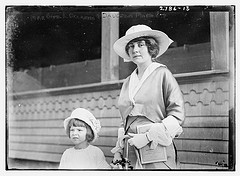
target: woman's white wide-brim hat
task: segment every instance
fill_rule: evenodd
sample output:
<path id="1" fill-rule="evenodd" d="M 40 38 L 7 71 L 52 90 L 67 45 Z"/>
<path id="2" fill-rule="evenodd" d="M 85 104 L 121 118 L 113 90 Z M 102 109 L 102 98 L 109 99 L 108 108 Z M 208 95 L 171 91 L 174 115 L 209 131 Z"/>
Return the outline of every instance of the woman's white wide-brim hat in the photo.
<path id="1" fill-rule="evenodd" d="M 128 43 L 129 42 L 134 39 L 139 37 L 146 36 L 152 37 L 156 40 L 157 40 L 159 47 L 159 52 L 157 56 L 155 57 L 158 57 L 164 53 L 168 48 L 171 43 L 173 42 L 164 32 L 157 30 L 152 30 L 149 26 L 145 25 L 137 25 L 130 27 L 126 32 L 125 36 L 120 38 L 114 43 L 113 48 L 116 53 L 121 57 L 123 58 L 125 62 L 129 62 L 130 61 L 130 57 L 129 56 L 126 52 L 125 48 Z"/>
<path id="2" fill-rule="evenodd" d="M 101 128 L 100 121 L 96 119 L 92 113 L 87 110 L 83 108 L 78 108 L 76 109 L 72 112 L 70 117 L 66 118 L 64 121 L 64 127 L 66 132 L 67 130 L 67 128 L 69 123 L 71 119 L 78 119 L 85 122 L 86 123 L 90 126 L 94 134 L 94 138 L 92 142 L 93 142 L 97 139 L 98 135 L 98 131 L 99 132 Z"/>

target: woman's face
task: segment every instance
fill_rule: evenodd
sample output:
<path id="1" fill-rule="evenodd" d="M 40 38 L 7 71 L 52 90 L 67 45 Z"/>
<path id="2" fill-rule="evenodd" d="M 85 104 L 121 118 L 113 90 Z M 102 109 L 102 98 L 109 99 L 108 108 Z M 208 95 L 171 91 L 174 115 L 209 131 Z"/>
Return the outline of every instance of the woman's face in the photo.
<path id="1" fill-rule="evenodd" d="M 71 126 L 70 131 L 70 138 L 72 142 L 76 145 L 80 144 L 86 140 L 86 135 L 87 131 L 86 127 L 77 127 Z"/>
<path id="2" fill-rule="evenodd" d="M 152 61 L 151 56 L 148 51 L 148 49 L 144 40 L 139 41 L 133 42 L 128 45 L 129 47 L 128 51 L 131 61 L 135 63 L 135 64 L 139 64 L 147 62 Z"/>

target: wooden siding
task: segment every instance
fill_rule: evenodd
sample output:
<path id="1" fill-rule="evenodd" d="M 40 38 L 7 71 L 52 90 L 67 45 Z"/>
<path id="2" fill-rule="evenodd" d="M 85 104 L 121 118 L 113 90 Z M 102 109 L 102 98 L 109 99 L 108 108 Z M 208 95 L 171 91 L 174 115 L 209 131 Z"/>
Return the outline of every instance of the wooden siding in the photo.
<path id="1" fill-rule="evenodd" d="M 102 127 L 101 131 L 99 134 L 99 138 L 94 144 L 99 146 L 104 152 L 109 162 L 112 158 L 112 154 L 110 152 L 111 148 L 115 145 L 117 132 L 116 130 L 120 122 L 119 113 L 116 107 L 119 90 L 115 90 L 113 91 L 99 92 L 54 96 L 48 96 L 36 98 L 22 99 L 15 100 L 10 102 L 8 123 L 9 151 L 9 158 L 17 158 L 35 160 L 44 161 L 59 162 L 61 156 L 64 150 L 72 146 L 71 142 L 66 135 L 63 126 L 63 120 L 70 115 L 72 110 L 78 107 L 83 107 L 88 109 L 100 120 Z"/>
<path id="2" fill-rule="evenodd" d="M 117 137 L 117 129 L 120 122 L 120 117 L 117 106 L 116 107 L 119 94 L 119 89 L 113 90 L 78 93 L 52 96 L 50 95 L 40 97 L 28 98 L 19 98 L 8 101 L 8 154 L 9 158 L 15 158 L 58 163 L 64 150 L 72 146 L 71 142 L 66 135 L 63 126 L 63 120 L 70 115 L 72 110 L 78 107 L 83 107 L 88 109 L 100 120 L 102 127 L 99 139 L 93 144 L 99 146 L 103 151 L 109 163 L 112 159 L 111 148 L 115 145 Z M 228 165 L 229 129 L 229 84 L 228 80 L 222 78 L 212 79 L 213 80 L 205 79 L 197 80 L 190 83 L 179 83 L 184 97 L 186 112 L 186 118 L 183 125 L 184 131 L 175 141 L 178 151 L 181 169 L 226 169 L 226 167 L 219 167 L 216 162 L 226 162 Z"/>
<path id="3" fill-rule="evenodd" d="M 182 169 L 226 169 L 226 167 L 218 167 L 216 163 L 219 162 L 224 162 L 228 163 L 229 132 L 229 84 L 227 80 L 214 80 L 208 81 L 210 80 L 202 80 L 198 82 L 189 84 L 184 84 L 180 85 L 182 91 L 184 96 L 186 114 L 186 118 L 183 126 L 184 130 L 180 137 L 175 140 L 179 155 Z"/>

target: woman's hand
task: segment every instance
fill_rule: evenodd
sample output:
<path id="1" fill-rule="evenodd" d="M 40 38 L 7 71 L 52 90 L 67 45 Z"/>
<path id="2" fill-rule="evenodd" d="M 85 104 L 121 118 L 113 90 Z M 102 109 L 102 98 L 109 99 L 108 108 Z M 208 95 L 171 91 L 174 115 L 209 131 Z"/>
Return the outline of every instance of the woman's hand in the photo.
<path id="1" fill-rule="evenodd" d="M 131 137 L 133 137 L 129 139 L 128 142 L 132 147 L 133 145 L 139 149 L 145 146 L 149 143 L 149 141 L 146 135 L 146 133 L 141 134 L 137 134 L 129 133 L 127 134 Z"/>
<path id="2" fill-rule="evenodd" d="M 148 137 L 149 141 L 152 141 L 151 148 L 153 148 L 153 149 L 159 144 L 163 146 L 168 146 L 172 143 L 172 139 L 170 135 L 167 130 L 163 124 L 164 123 L 153 123 L 151 127 L 147 133 L 146 132 L 147 136 L 147 139 Z"/>

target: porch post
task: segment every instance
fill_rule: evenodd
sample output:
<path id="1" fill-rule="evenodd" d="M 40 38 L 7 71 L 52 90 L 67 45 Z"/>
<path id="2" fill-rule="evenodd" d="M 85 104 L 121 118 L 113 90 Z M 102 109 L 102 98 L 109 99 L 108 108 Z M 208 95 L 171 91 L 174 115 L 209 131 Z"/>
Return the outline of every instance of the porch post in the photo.
<path id="1" fill-rule="evenodd" d="M 210 12 L 210 21 L 211 27 L 210 25 L 211 35 L 211 55 L 212 69 L 215 70 L 225 70 L 225 71 L 229 70 L 229 12 Z"/>
<path id="2" fill-rule="evenodd" d="M 101 42 L 102 40 L 101 47 L 101 82 L 111 81 L 115 80 L 119 80 L 119 59 L 118 55 L 114 52 L 113 47 L 114 42 L 119 38 L 119 12 L 102 12 L 102 37 Z"/>

